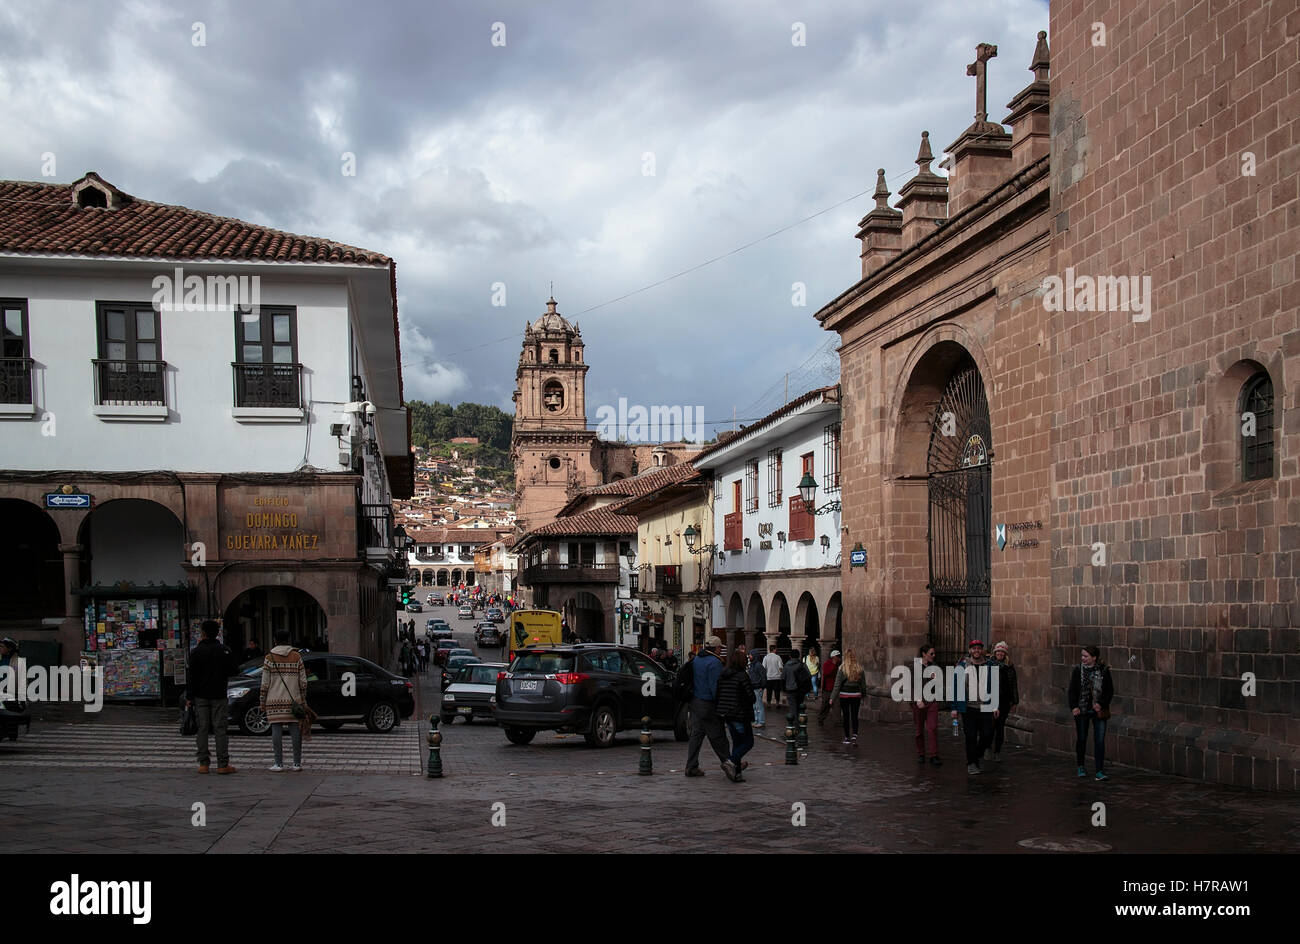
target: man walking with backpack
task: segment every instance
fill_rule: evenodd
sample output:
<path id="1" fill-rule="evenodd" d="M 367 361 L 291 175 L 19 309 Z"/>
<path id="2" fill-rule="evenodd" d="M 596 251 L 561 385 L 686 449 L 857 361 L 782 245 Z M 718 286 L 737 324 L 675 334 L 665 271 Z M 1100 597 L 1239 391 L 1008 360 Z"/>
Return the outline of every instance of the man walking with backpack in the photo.
<path id="1" fill-rule="evenodd" d="M 811 675 L 804 661 L 800 650 L 795 647 L 783 668 L 783 681 L 787 702 L 787 715 L 796 719 L 804 698 L 812 689 Z"/>
<path id="2" fill-rule="evenodd" d="M 721 718 L 717 711 L 717 686 L 724 666 L 716 654 L 722 645 L 721 639 L 715 635 L 708 637 L 701 652 L 684 666 L 674 680 L 674 694 L 679 701 L 689 700 L 693 727 L 690 738 L 685 773 L 686 777 L 697 777 L 705 775 L 699 766 L 699 752 L 706 735 L 725 772 L 731 762 L 729 746 Z"/>

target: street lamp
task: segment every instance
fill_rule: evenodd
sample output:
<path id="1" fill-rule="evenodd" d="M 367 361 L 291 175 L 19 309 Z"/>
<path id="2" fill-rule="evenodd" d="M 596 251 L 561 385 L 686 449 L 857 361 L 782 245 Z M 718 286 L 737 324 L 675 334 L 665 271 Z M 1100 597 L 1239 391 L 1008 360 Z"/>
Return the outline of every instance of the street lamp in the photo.
<path id="1" fill-rule="evenodd" d="M 831 502 L 820 508 L 814 509 L 817 482 L 811 473 L 805 473 L 799 483 L 798 488 L 805 507 L 808 513 L 816 515 L 841 511 L 841 504 L 838 500 Z"/>
<path id="2" fill-rule="evenodd" d="M 702 532 L 696 530 L 693 525 L 689 525 L 683 535 L 688 549 L 693 555 L 710 554 L 717 550 L 717 544 L 702 545 L 697 549 L 695 545 L 698 538 L 702 537 Z"/>

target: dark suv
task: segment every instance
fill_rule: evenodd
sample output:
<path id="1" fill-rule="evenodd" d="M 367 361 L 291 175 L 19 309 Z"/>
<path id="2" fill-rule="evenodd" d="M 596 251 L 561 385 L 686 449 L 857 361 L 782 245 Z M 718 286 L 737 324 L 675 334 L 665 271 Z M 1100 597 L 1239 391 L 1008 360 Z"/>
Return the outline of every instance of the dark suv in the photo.
<path id="1" fill-rule="evenodd" d="M 511 743 L 528 744 L 539 730 L 582 733 L 591 746 L 612 747 L 619 730 L 640 730 L 642 717 L 648 715 L 653 729 L 673 730 L 679 742 L 688 739 L 686 705 L 678 705 L 672 697 L 672 675 L 637 650 L 606 644 L 582 644 L 521 649 L 507 670 L 497 677 L 495 716 Z"/>

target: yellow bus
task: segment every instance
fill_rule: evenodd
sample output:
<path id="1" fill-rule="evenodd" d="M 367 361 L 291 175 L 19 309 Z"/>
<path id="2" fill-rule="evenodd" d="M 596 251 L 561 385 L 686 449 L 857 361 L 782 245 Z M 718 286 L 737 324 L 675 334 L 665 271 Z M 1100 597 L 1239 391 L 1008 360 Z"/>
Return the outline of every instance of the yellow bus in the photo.
<path id="1" fill-rule="evenodd" d="M 510 627 L 508 636 L 509 660 L 512 661 L 516 650 L 531 646 L 552 646 L 562 644 L 562 614 L 556 611 L 537 609 L 524 609 L 512 612 L 510 616 Z"/>

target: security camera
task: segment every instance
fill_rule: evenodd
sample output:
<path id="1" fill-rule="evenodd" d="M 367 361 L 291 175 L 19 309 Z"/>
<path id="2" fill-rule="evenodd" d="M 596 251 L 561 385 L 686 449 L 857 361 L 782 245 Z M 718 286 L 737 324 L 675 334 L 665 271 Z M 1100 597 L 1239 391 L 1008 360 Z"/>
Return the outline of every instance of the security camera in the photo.
<path id="1" fill-rule="evenodd" d="M 373 417 L 377 411 L 376 408 L 372 402 L 366 401 L 364 404 L 365 412 L 368 417 Z"/>

